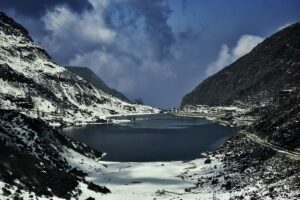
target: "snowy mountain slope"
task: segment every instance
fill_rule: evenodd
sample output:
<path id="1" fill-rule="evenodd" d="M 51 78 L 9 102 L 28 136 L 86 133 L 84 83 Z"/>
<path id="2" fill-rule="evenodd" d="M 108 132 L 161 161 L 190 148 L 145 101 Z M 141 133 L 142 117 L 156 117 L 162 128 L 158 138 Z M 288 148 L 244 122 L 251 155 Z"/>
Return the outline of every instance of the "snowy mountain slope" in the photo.
<path id="1" fill-rule="evenodd" d="M 32 192 L 31 196 L 44 196 L 46 200 L 53 196 L 59 197 L 63 199 L 70 199 L 81 194 L 79 189 L 81 185 L 90 186 L 92 192 L 96 192 L 105 193 L 109 192 L 108 188 L 97 186 L 85 180 L 85 174 L 72 166 L 68 161 L 67 153 L 70 151 L 76 152 L 83 157 L 96 161 L 101 158 L 102 152 L 93 150 L 82 144 L 59 134 L 58 132 L 43 121 L 39 119 L 34 119 L 26 116 L 15 111 L 0 110 L 0 187 L 2 191 L 0 189 L 0 199 L 6 199 L 7 196 L 13 199 L 19 197 L 23 197 Z"/>
<path id="2" fill-rule="evenodd" d="M 272 199 L 278 199 L 282 200 L 293 199 L 299 199 L 300 195 L 299 184 L 300 186 L 300 144 L 299 140 L 300 128 L 300 91 L 296 90 L 293 94 L 286 98 L 282 104 L 272 107 L 264 112 L 260 112 L 260 116 L 254 122 L 244 126 L 243 129 L 226 141 L 217 151 L 204 154 L 207 159 L 204 161 L 209 169 L 201 168 L 201 164 L 195 160 L 190 163 L 196 163 L 195 167 L 183 174 L 183 179 L 187 181 L 196 181 L 195 187 L 189 189 L 190 193 L 200 194 L 204 191 L 215 191 L 216 198 L 225 199 L 255 199 L 259 200 Z M 225 108 L 210 113 L 214 117 L 223 112 Z M 231 198 L 224 196 L 224 192 L 229 192 Z M 244 119 L 237 117 L 235 120 L 239 121 Z M 203 107 L 201 111 L 207 111 L 208 109 Z M 217 107 L 210 107 L 212 109 Z"/>
<path id="3" fill-rule="evenodd" d="M 66 137 L 61 135 L 55 130 L 48 126 L 46 123 L 39 119 L 35 119 L 26 117 L 26 116 L 15 111 L 0 110 L 0 139 L 8 146 L 16 146 L 18 150 L 29 152 L 38 158 L 48 160 L 51 165 L 60 168 L 66 167 L 65 161 L 60 155 L 63 151 L 62 147 L 68 147 L 72 149 L 76 149 L 81 153 L 89 157 L 95 158 L 94 154 L 99 156 L 97 157 L 101 157 L 102 153 L 100 152 L 94 151 L 81 144 L 71 140 Z"/>
<path id="4" fill-rule="evenodd" d="M 222 190 L 232 191 L 232 199 L 299 199 L 300 195 L 299 187 L 300 165 L 300 144 L 299 140 L 300 128 L 300 89 L 296 87 L 283 96 L 279 97 L 279 102 L 257 110 L 250 106 L 244 105 L 245 112 L 233 107 L 223 107 L 193 106 L 185 107 L 185 114 L 206 117 L 218 121 L 237 121 L 234 124 L 244 124 L 240 132 L 233 136 L 222 145 L 217 151 L 210 153 L 210 158 L 207 163 L 213 165 L 215 165 L 211 160 L 217 156 L 221 157 L 222 167 L 216 165 L 212 171 L 218 173 L 210 177 L 204 177 L 202 170 L 192 170 L 183 177 L 188 180 L 198 180 L 196 187 L 191 189 L 191 192 L 196 193 L 211 188 L 217 192 L 217 196 L 223 199 Z M 253 118 L 248 123 L 242 123 L 248 117 Z M 228 112 L 223 112 L 228 108 Z M 222 169 L 221 173 L 218 172 Z"/>
<path id="5" fill-rule="evenodd" d="M 124 102 L 96 88 L 85 80 L 75 75 L 64 68 L 55 64 L 47 52 L 37 45 L 33 41 L 25 29 L 3 13 L 0 13 L 0 108 L 18 110 L 23 113 L 34 117 L 38 117 L 54 124 L 62 124 L 92 122 L 98 121 L 106 116 L 148 113 L 154 113 L 159 111 L 149 106 L 135 105 Z"/>

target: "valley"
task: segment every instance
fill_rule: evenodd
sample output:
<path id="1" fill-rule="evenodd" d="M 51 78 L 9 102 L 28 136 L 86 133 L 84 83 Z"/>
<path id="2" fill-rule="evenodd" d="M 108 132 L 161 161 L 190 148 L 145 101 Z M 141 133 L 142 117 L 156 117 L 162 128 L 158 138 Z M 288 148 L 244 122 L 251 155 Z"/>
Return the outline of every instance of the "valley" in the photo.
<path id="1" fill-rule="evenodd" d="M 300 129 L 300 24 L 296 23 L 288 26 L 263 41 L 251 51 L 220 71 L 204 80 L 193 90 L 183 97 L 181 105 L 177 108 L 165 110 L 163 115 L 160 109 L 129 100 L 126 96 L 108 86 L 90 70 L 79 67 L 63 67 L 57 64 L 44 49 L 34 42 L 26 29 L 4 13 L 0 13 L 0 192 L 0 199 L 51 199 L 55 200 L 66 199 L 94 200 L 99 199 L 145 199 L 153 200 L 164 199 L 211 200 L 273 199 L 280 200 L 300 198 L 300 141 L 299 137 Z"/>

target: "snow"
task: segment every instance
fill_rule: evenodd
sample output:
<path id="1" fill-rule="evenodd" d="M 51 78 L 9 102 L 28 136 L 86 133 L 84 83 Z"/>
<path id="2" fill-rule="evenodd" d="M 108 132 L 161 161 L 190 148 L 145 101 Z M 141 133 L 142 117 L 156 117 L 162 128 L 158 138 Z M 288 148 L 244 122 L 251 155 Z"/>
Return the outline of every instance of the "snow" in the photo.
<path id="1" fill-rule="evenodd" d="M 29 116 L 37 118 L 41 118 L 54 126 L 65 125 L 92 123 L 100 119 L 105 119 L 110 116 L 119 115 L 125 115 L 148 114 L 158 113 L 159 109 L 148 106 L 132 104 L 125 102 L 99 90 L 83 79 L 66 70 L 66 69 L 54 63 L 48 56 L 39 46 L 29 39 L 23 36 L 7 35 L 0 28 L 0 64 L 8 65 L 14 73 L 19 74 L 32 81 L 40 87 L 40 91 L 37 91 L 35 86 L 31 83 L 19 81 L 10 81 L 0 79 L 0 95 L 9 96 L 14 98 L 18 101 L 25 101 L 32 100 L 34 107 L 33 109 L 25 109 L 20 107 L 13 101 L 3 100 L 6 98 L 0 98 L 0 109 L 16 109 Z M 52 100 L 48 95 L 41 94 L 42 88 L 52 95 Z M 22 99 L 28 97 L 26 100 Z"/>
<path id="2" fill-rule="evenodd" d="M 219 154 L 213 155 L 208 153 L 201 156 L 205 157 L 185 162 L 184 161 L 164 162 L 109 162 L 88 158 L 77 152 L 62 146 L 61 155 L 67 160 L 68 164 L 81 170 L 88 174 L 86 180 L 111 189 L 111 194 L 103 194 L 92 191 L 88 188 L 86 183 L 80 182 L 78 188 L 83 192 L 77 199 L 84 200 L 90 196 L 96 199 L 113 200 L 129 200 L 178 199 L 196 200 L 194 199 L 206 200 L 213 199 L 214 193 L 218 199 L 229 200 L 232 195 L 241 195 L 250 200 L 250 192 L 261 195 L 266 195 L 270 187 L 275 187 L 279 194 L 286 194 L 289 196 L 276 197 L 277 200 L 292 199 L 294 193 L 287 193 L 288 189 L 283 190 L 287 180 L 281 180 L 269 185 L 264 184 L 258 177 L 249 178 L 249 183 L 240 190 L 227 191 L 222 185 L 226 184 L 226 177 L 230 177 L 230 179 L 238 183 L 246 180 L 236 171 L 231 171 L 226 168 L 223 161 L 224 155 Z M 11 121 L 11 127 L 7 124 L 1 126 L 21 133 L 16 135 L 24 142 L 33 147 L 28 138 L 23 137 L 22 131 L 31 131 L 23 125 L 21 117 L 17 117 Z M 25 200 L 30 199 L 29 195 L 37 196 L 27 191 L 22 190 L 21 193 Z M 16 191 L 17 187 L 11 186 L 10 189 L 13 194 Z M 5 199 L 2 192 L 0 189 L 0 199 Z M 218 179 L 218 183 L 212 184 L 213 179 Z M 212 162 L 204 164 L 208 157 Z M 253 170 L 248 167 L 249 175 Z M 4 187 L 4 184 L 0 182 L 0 188 Z M 37 197 L 37 199 L 48 199 L 44 197 Z M 281 153 L 285 153 L 280 149 L 276 149 Z M 264 196 L 263 199 L 272 199 Z M 271 165 L 269 171 L 273 171 Z M 78 144 L 73 143 L 74 147 Z M 261 145 L 270 145 L 265 143 Z M 264 175 L 269 176 L 266 172 Z M 255 141 L 259 141 L 256 137 Z"/>
<path id="3" fill-rule="evenodd" d="M 232 194 L 221 186 L 226 183 L 225 175 L 237 181 L 241 180 L 240 173 L 229 171 L 224 167 L 223 155 L 212 156 L 208 154 L 206 158 L 201 158 L 186 162 L 182 161 L 166 162 L 109 162 L 92 159 L 63 146 L 61 153 L 70 165 L 87 173 L 87 180 L 110 189 L 112 193 L 106 195 L 89 190 L 85 183 L 80 182 L 78 187 L 82 192 L 78 199 L 85 199 L 89 197 L 106 200 L 177 199 L 206 200 L 213 199 L 213 195 L 223 200 L 228 200 L 233 194 L 242 195 L 247 199 L 251 198 L 246 194 L 252 191 L 261 194 L 265 194 L 270 186 L 285 185 L 285 179 L 268 186 L 260 181 L 255 181 L 241 190 L 234 190 Z M 41 118 L 54 126 L 60 126 L 62 119 L 67 125 L 76 124 L 98 123 L 98 119 L 106 119 L 112 116 L 152 114 L 158 113 L 159 109 L 148 106 L 131 104 L 120 100 L 95 88 L 83 79 L 73 75 L 65 69 L 51 61 L 43 51 L 32 41 L 21 36 L 7 35 L 0 29 L 0 64 L 7 64 L 16 74 L 18 73 L 31 80 L 38 85 L 49 90 L 57 99 L 68 104 L 67 107 L 42 95 L 38 95 L 36 91 L 29 91 L 30 84 L 0 80 L 0 96 L 10 95 L 16 99 L 30 97 L 34 105 L 34 109 L 22 110 L 12 101 L 0 98 L 0 109 L 13 109 L 35 118 Z M 250 111 L 251 107 L 227 106 L 210 107 L 205 105 L 197 105 L 195 106 L 187 106 L 182 110 L 172 113 L 180 116 L 201 117 L 220 122 L 220 118 L 231 114 L 234 121 L 229 125 L 250 124 L 255 120 L 245 114 Z M 14 119 L 11 125 L 0 121 L 0 125 L 15 133 L 20 140 L 31 147 L 33 155 L 37 156 L 36 147 L 33 143 L 38 135 L 21 124 L 21 119 Z M 247 137 L 256 142 L 298 160 L 299 152 L 286 151 L 263 141 L 247 133 Z M 0 181 L 0 199 L 11 198 L 3 195 L 3 187 L 8 188 L 14 194 L 18 188 L 10 186 Z M 49 199 L 45 197 L 38 197 L 29 191 L 21 190 L 23 199 Z M 34 138 L 29 139 L 24 132 L 33 132 Z M 114 119 L 113 123 L 126 123 L 126 120 Z M 218 179 L 218 183 L 212 185 L 212 179 Z M 57 150 L 56 146 L 49 142 L 50 147 Z M 211 163 L 204 163 L 209 156 Z M 293 194 L 287 196 L 279 199 L 289 198 Z M 56 196 L 53 200 L 60 200 Z M 20 180 L 15 180 L 16 184 Z M 203 185 L 198 186 L 199 182 Z M 279 193 L 282 191 L 277 188 Z"/>
<path id="4" fill-rule="evenodd" d="M 205 177 L 213 176 L 218 173 L 219 170 L 223 172 L 222 163 L 217 160 L 213 160 L 211 164 L 204 164 L 205 159 L 198 159 L 188 162 L 179 161 L 169 162 L 118 162 L 96 161 L 85 157 L 72 150 L 66 149 L 67 154 L 66 155 L 67 161 L 73 166 L 82 170 L 88 174 L 87 180 L 102 186 L 104 185 L 111 190 L 111 194 L 102 195 L 88 191 L 85 185 L 81 185 L 81 189 L 83 190 L 83 195 L 78 199 L 83 199 L 89 196 L 96 198 L 107 200 L 117 200 L 128 199 L 132 200 L 175 199 L 189 199 L 193 200 L 197 199 L 201 199 L 205 200 L 212 199 L 214 191 L 209 186 L 203 190 L 193 193 L 184 191 L 186 189 L 193 188 L 197 182 L 198 177 Z M 230 198 L 229 192 L 223 191 L 219 191 L 219 195 L 225 200 Z M 192 178 L 188 179 L 190 173 L 198 173 L 196 178 Z M 218 169 L 213 169 L 214 165 L 218 166 Z"/>
<path id="5" fill-rule="evenodd" d="M 0 93 L 7 94 L 15 95 L 16 96 L 21 97 L 25 97 L 25 95 L 24 91 L 21 90 L 17 87 L 12 84 L 7 83 L 9 82 L 3 81 L 1 78 L 0 80 Z"/>
<path id="6" fill-rule="evenodd" d="M 266 200 L 276 199 L 279 200 L 289 199 L 293 199 L 295 193 L 291 192 L 286 184 L 287 180 L 283 179 L 271 184 L 264 183 L 259 177 L 254 176 L 244 177 L 236 170 L 232 170 L 234 162 L 230 168 L 226 167 L 224 160 L 224 154 L 218 154 L 204 153 L 201 158 L 189 161 L 153 162 L 111 162 L 89 159 L 72 150 L 65 149 L 65 157 L 71 165 L 87 173 L 87 180 L 99 185 L 108 187 L 112 193 L 104 195 L 95 193 L 88 190 L 85 185 L 80 185 L 83 192 L 79 199 L 83 199 L 90 195 L 96 199 L 113 200 L 121 200 L 125 199 L 136 200 L 170 199 L 205 200 L 213 199 L 214 194 L 218 198 L 224 200 L 228 200 L 232 197 L 243 196 L 245 200 L 250 200 L 254 193 Z M 241 189 L 236 188 L 231 190 L 226 190 L 224 186 L 229 178 L 233 185 L 238 184 L 245 183 Z M 273 198 L 269 196 L 269 189 L 274 187 L 280 195 Z M 284 152 L 280 149 L 277 149 L 279 153 L 286 154 L 291 152 Z M 247 168 L 248 174 L 252 173 L 253 168 Z M 218 180 L 216 184 L 211 183 L 214 179 Z M 269 172 L 273 171 L 272 166 L 269 166 Z M 210 162 L 206 163 L 208 157 Z M 267 171 L 264 176 L 268 176 Z"/>
<path id="7" fill-rule="evenodd" d="M 179 116 L 188 117 L 204 118 L 209 120 L 226 126 L 230 126 L 232 127 L 250 125 L 256 120 L 256 116 L 249 115 L 247 114 L 251 112 L 252 107 L 243 105 L 238 106 L 234 105 L 224 106 L 217 106 L 197 105 L 186 105 L 182 108 L 171 112 L 169 113 L 175 115 Z"/>

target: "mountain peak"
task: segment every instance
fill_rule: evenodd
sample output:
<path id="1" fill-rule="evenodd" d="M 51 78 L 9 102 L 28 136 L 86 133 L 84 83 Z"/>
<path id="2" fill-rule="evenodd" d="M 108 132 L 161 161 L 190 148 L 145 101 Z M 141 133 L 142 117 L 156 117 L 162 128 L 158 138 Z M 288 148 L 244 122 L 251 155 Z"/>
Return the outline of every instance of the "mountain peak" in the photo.
<path id="1" fill-rule="evenodd" d="M 8 17 L 5 13 L 1 12 L 0 13 L 0 21 L 1 25 L 0 28 L 5 34 L 9 35 L 22 36 L 30 40 L 32 40 L 32 39 L 29 35 L 28 31 L 21 25 L 13 20 L 12 18 Z"/>

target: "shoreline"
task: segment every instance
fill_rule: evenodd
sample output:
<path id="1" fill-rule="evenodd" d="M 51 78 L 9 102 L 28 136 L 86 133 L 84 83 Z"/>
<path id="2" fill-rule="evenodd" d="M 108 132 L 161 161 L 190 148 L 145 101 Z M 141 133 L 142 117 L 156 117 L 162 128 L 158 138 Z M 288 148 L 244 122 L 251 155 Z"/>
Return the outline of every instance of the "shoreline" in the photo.
<path id="1" fill-rule="evenodd" d="M 60 130 L 60 128 L 64 129 L 64 128 L 80 126 L 85 126 L 91 124 L 112 124 L 118 124 L 118 122 L 115 123 L 116 120 L 109 121 L 110 118 L 119 117 L 124 117 L 137 116 L 148 115 L 152 115 L 159 114 L 159 112 L 156 113 L 138 113 L 130 114 L 118 115 L 100 116 L 103 117 L 103 118 L 99 120 L 100 119 L 98 119 L 94 121 L 93 120 L 87 121 L 80 121 L 72 123 L 63 123 L 50 122 L 52 121 L 41 119 L 44 121 L 52 127 L 56 129 L 59 128 Z"/>
<path id="2" fill-rule="evenodd" d="M 161 113 L 140 113 L 136 114 L 136 113 L 134 114 L 119 115 L 113 116 L 103 116 L 105 117 L 103 122 L 91 121 L 81 122 L 77 122 L 73 124 L 66 124 L 58 126 L 54 126 L 50 123 L 48 124 L 54 128 L 63 129 L 75 127 L 81 127 L 91 125 L 102 125 L 115 124 L 119 124 L 122 119 L 118 120 L 119 119 L 115 119 L 109 122 L 110 118 L 118 117 L 122 117 L 127 118 L 125 117 L 140 116 L 150 116 L 159 114 Z"/>
<path id="3" fill-rule="evenodd" d="M 251 110 L 254 108 L 251 106 L 245 106 L 241 107 L 235 106 L 217 106 L 197 105 L 193 106 L 189 105 L 190 106 L 183 107 L 182 109 L 173 111 L 167 113 L 171 115 L 183 117 L 200 118 L 206 119 L 213 122 L 213 123 L 217 123 L 224 126 L 244 128 L 249 126 L 257 119 L 256 117 L 252 115 Z"/>

